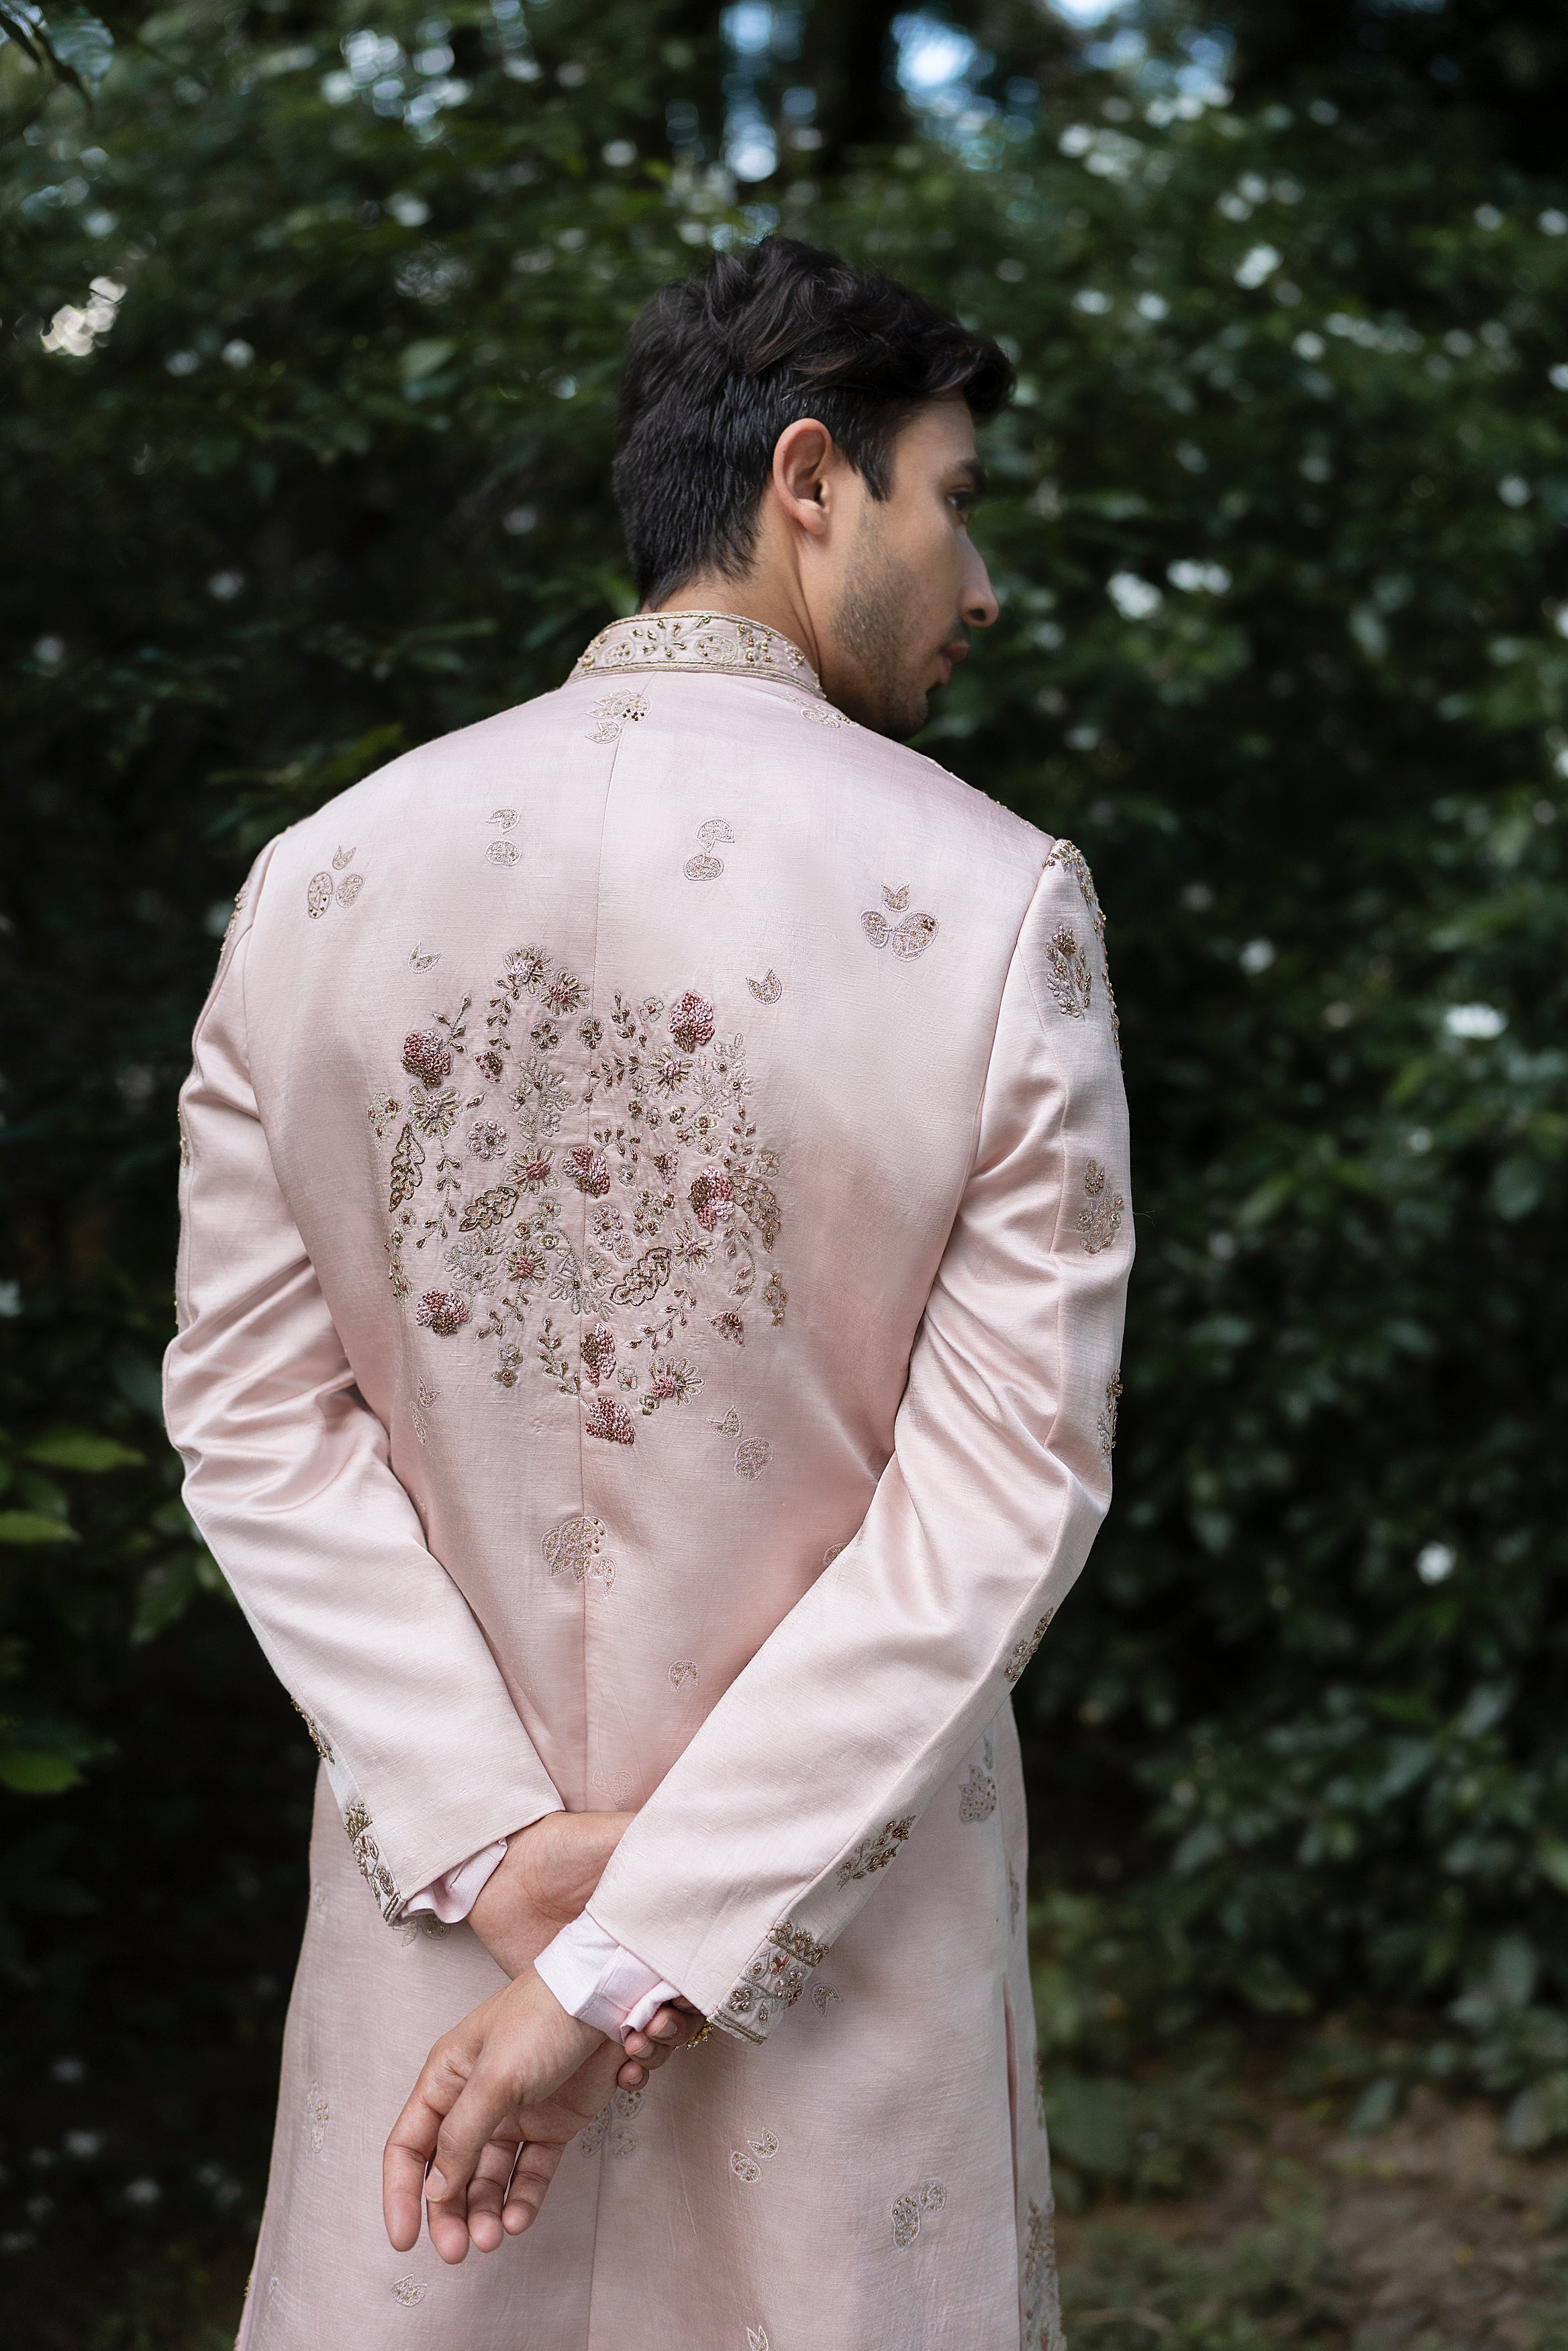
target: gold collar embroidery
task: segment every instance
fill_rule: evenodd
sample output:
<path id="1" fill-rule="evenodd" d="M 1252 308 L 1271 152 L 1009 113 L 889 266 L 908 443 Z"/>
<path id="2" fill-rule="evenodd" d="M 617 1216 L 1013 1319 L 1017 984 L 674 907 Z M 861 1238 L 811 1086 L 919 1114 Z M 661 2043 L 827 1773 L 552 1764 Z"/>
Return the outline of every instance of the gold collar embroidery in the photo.
<path id="1" fill-rule="evenodd" d="M 595 637 L 572 669 L 571 678 L 671 668 L 776 679 L 821 700 L 826 696 L 804 653 L 783 634 L 744 616 L 707 612 L 642 613 L 612 623 Z"/>

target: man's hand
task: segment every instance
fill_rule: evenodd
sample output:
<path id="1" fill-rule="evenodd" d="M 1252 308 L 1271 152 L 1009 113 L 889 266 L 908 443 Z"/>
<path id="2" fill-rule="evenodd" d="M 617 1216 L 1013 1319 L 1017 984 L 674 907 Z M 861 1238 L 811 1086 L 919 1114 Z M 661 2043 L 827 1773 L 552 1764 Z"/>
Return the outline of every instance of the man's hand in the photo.
<path id="1" fill-rule="evenodd" d="M 472 2244 L 486 2252 L 532 2225 L 567 2145 L 610 2099 L 625 2068 L 622 2052 L 592 2028 L 569 2016 L 530 1969 L 436 2042 L 387 2144 L 383 2159 L 383 2209 L 387 2231 L 395 2251 L 408 2251 L 419 2238 L 422 2195 L 428 2203 L 431 2241 L 444 2262 L 460 2262 Z M 701 2021 L 666 2008 L 649 2025 L 648 2064 L 658 2065 Z"/>
<path id="2" fill-rule="evenodd" d="M 508 1840 L 507 1852 L 473 1904 L 468 1922 L 492 1958 L 509 1976 L 518 1976 L 562 1928 L 582 1913 L 632 1815 L 628 1813 L 562 1812 L 548 1814 Z"/>

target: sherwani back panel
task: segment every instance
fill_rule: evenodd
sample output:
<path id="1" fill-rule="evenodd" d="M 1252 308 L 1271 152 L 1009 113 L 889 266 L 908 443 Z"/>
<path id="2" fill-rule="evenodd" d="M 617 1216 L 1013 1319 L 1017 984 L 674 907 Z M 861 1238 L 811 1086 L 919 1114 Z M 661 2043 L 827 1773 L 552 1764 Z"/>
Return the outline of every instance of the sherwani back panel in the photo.
<path id="1" fill-rule="evenodd" d="M 1083 861 L 920 758 L 841 719 L 785 641 L 743 622 L 619 623 L 559 692 L 410 754 L 268 846 L 242 893 L 183 1095 L 184 1227 L 167 1405 L 193 1510 L 323 1754 L 308 1925 L 289 2019 L 272 2179 L 243 2338 L 254 2351 L 443 2344 L 475 2351 L 1030 2351 L 1060 2341 L 1022 1907 L 1027 1834 L 1009 1694 L 1081 1565 L 1109 1497 L 1122 1303 L 1131 1251 L 1126 1134 L 1098 904 Z M 725 2028 L 606 2113 L 571 2150 L 530 2235 L 457 2269 L 389 2250 L 379 2225 L 379 2148 L 431 2041 L 500 1980 L 471 1931 L 400 1916 L 409 1894 L 557 1805 L 639 1811 L 591 1906 L 596 1918 Z"/>

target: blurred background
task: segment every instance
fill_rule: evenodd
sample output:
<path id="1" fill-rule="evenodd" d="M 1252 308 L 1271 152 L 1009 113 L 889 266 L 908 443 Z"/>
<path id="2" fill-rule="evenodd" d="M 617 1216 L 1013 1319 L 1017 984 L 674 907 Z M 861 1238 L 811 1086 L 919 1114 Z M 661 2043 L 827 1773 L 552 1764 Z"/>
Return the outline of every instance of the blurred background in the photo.
<path id="1" fill-rule="evenodd" d="M 402 748 L 558 684 L 589 636 L 633 603 L 607 484 L 618 361 L 629 319 L 658 283 L 778 227 L 885 266 L 1004 340 L 1020 372 L 1018 403 L 985 436 L 995 491 L 977 527 L 1004 611 L 920 741 L 946 766 L 1088 852 L 1108 914 L 1134 1123 L 1139 1248 L 1125 1361 L 1117 1503 L 1086 1576 L 1019 1690 L 1036 1835 L 1031 1904 L 1045 2074 L 1080 2347 L 1568 2344 L 1568 1811 L 1563 1169 L 1568 922 L 1568 13 L 1546 0 L 983 0 L 907 9 L 860 1 L 445 0 L 444 8 L 241 0 L 83 13 L 0 0 L 0 741 L 4 741 L 0 1310 L 0 2315 L 28 2351 L 207 2350 L 230 2337 L 264 2184 L 280 2028 L 302 1913 L 313 1751 L 183 1511 L 158 1410 L 158 1361 L 172 1326 L 177 1086 L 234 893 L 258 843 Z"/>

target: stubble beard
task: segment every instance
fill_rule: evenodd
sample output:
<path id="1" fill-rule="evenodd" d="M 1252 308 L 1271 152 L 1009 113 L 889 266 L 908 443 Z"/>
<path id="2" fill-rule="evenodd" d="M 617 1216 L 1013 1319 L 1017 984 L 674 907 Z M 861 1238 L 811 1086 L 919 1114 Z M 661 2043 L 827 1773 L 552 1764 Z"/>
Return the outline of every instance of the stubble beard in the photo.
<path id="1" fill-rule="evenodd" d="M 868 517 L 861 525 L 855 570 L 830 620 L 830 631 L 840 652 L 855 671 L 853 695 L 844 697 L 849 715 L 876 732 L 900 740 L 914 734 L 926 722 L 929 696 L 909 674 L 910 663 L 917 657 L 908 644 L 909 616 L 921 603 L 916 573 L 884 547 Z"/>

